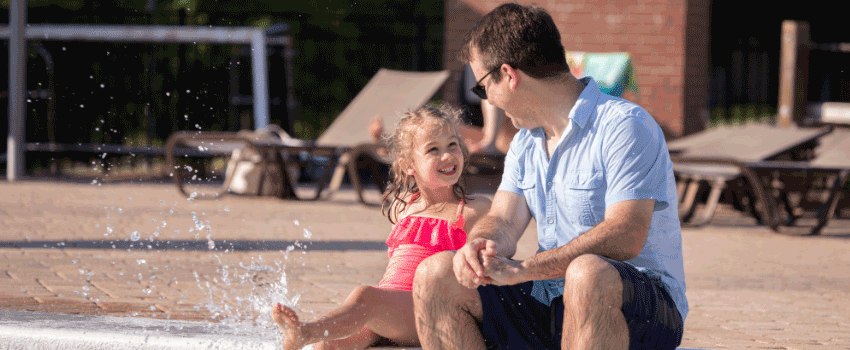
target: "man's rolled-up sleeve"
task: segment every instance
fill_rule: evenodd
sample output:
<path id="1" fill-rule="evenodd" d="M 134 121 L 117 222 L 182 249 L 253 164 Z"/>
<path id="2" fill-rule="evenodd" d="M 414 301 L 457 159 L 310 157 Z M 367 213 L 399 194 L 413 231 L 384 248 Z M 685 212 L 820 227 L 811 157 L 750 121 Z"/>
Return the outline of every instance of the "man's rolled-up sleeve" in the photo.
<path id="1" fill-rule="evenodd" d="M 671 170 L 669 156 L 665 151 L 663 135 L 659 126 L 648 115 L 644 117 L 637 116 L 626 118 L 614 125 L 603 142 L 603 157 L 605 164 L 605 173 L 608 189 L 605 199 L 607 207 L 622 201 L 638 199 L 655 199 L 654 211 L 658 211 L 667 207 L 669 203 L 666 193 L 668 174 Z"/>
<path id="2" fill-rule="evenodd" d="M 519 143 L 520 136 L 518 133 L 512 141 L 505 158 L 504 169 L 501 182 L 498 188 L 499 191 L 506 191 L 522 195 L 523 191 L 518 186 L 522 178 L 521 157 L 525 152 L 525 150 Z M 524 131 L 520 131 L 521 134 Z"/>

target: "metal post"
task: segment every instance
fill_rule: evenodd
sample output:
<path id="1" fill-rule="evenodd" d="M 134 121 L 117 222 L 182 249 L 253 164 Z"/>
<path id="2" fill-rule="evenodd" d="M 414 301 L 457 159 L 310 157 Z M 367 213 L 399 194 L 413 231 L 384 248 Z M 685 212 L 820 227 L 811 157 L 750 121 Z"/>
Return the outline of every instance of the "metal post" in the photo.
<path id="1" fill-rule="evenodd" d="M 268 80 L 266 36 L 264 30 L 257 29 L 252 35 L 251 45 L 252 73 L 254 103 L 253 105 L 255 130 L 266 127 L 269 123 L 269 101 Z"/>
<path id="2" fill-rule="evenodd" d="M 25 99 L 26 87 L 25 83 L 26 63 L 26 42 L 25 35 L 27 15 L 27 0 L 22 0 L 10 0 L 9 19 L 10 26 L 9 63 L 9 98 L 7 148 L 7 181 L 15 181 L 22 177 L 24 172 L 25 120 Z"/>

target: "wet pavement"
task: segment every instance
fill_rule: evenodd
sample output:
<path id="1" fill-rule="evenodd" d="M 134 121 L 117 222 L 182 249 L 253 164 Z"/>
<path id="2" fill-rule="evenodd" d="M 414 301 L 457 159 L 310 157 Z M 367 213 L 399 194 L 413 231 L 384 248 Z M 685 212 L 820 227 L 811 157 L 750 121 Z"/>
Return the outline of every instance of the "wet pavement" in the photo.
<path id="1" fill-rule="evenodd" d="M 272 303 L 279 301 L 294 305 L 303 319 L 312 319 L 338 306 L 356 285 L 376 285 L 388 260 L 383 242 L 392 227 L 377 207 L 359 205 L 352 191 L 345 189 L 325 201 L 299 201 L 229 195 L 215 200 L 185 199 L 171 183 L 77 183 L 31 180 L 12 183 L 0 182 L 0 309 L 37 312 L 213 322 L 235 327 L 255 323 L 273 339 L 277 334 L 267 314 Z M 840 219 L 829 226 L 822 237 L 797 237 L 778 235 L 727 209 L 722 209 L 710 227 L 683 230 L 685 265 L 691 311 L 686 321 L 683 347 L 722 349 L 850 349 L 850 222 Z M 522 241 L 518 257 L 527 257 L 536 250 L 536 233 L 532 224 Z M 379 194 L 371 190 L 368 197 L 376 202 Z"/>

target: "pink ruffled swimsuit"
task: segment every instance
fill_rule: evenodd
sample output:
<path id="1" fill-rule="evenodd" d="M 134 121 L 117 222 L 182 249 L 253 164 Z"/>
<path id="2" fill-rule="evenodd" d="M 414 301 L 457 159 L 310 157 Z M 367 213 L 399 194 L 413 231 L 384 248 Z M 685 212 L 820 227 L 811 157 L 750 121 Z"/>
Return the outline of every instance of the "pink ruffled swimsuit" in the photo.
<path id="1" fill-rule="evenodd" d="M 379 284 L 379 288 L 404 290 L 411 291 L 415 270 L 424 259 L 438 252 L 449 250 L 458 250 L 466 243 L 467 235 L 464 229 L 465 222 L 462 214 L 464 203 L 462 200 L 458 206 L 456 219 L 452 224 L 443 219 L 418 216 L 407 216 L 397 223 L 386 241 L 388 247 L 389 261 L 386 272 Z"/>

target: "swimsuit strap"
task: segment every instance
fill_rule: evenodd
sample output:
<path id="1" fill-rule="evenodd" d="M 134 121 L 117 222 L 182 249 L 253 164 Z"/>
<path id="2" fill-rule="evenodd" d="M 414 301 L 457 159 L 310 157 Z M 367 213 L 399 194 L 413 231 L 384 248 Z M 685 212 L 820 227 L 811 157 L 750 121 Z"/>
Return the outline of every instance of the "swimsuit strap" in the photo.
<path id="1" fill-rule="evenodd" d="M 455 216 L 458 220 L 459 219 L 463 217 L 462 212 L 463 214 L 464 205 L 465 203 L 463 199 L 461 199 L 458 205 L 457 212 Z"/>
<path id="2" fill-rule="evenodd" d="M 408 202 L 407 204 L 410 205 L 417 199 L 418 199 L 421 193 L 417 191 L 417 192 L 414 193 L 411 198 Z"/>
<path id="3" fill-rule="evenodd" d="M 465 200 L 461 199 L 458 205 L 457 211 L 454 219 L 452 224 L 462 227 L 466 224 L 463 216 L 463 211 L 465 204 Z M 417 199 L 421 196 L 421 192 L 415 192 L 410 199 L 407 204 L 410 205 Z"/>

